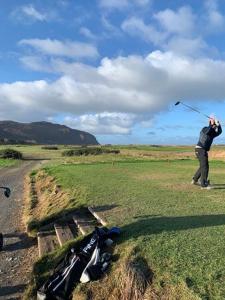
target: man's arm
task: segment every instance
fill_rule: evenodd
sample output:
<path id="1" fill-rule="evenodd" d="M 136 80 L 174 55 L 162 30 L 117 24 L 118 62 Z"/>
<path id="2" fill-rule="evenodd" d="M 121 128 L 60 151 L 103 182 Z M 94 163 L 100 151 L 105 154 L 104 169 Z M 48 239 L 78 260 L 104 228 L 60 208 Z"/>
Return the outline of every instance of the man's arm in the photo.
<path id="1" fill-rule="evenodd" d="M 215 127 L 216 125 L 215 130 L 215 137 L 219 136 L 222 132 L 222 128 L 218 120 L 215 120 Z"/>
<path id="2" fill-rule="evenodd" d="M 215 131 L 212 125 L 211 124 L 207 127 L 204 127 L 202 130 L 204 134 L 209 135 L 211 135 L 215 133 Z"/>

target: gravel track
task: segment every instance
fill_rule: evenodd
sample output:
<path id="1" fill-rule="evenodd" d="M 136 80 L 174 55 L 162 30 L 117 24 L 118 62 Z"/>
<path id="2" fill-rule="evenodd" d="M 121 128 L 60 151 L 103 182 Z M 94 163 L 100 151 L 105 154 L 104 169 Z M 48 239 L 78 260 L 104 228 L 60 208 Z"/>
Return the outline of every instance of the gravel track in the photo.
<path id="1" fill-rule="evenodd" d="M 26 234 L 24 225 L 22 223 L 22 216 L 24 203 L 23 199 L 24 179 L 25 175 L 40 164 L 41 162 L 29 160 L 31 161 L 24 161 L 17 167 L 4 168 L 0 170 L 0 185 L 5 185 L 11 188 L 12 193 L 10 198 L 5 198 L 1 190 L 0 191 L 0 230 L 4 236 L 4 248 L 2 252 L 0 252 L 0 300 L 14 300 L 22 298 L 22 294 L 26 285 L 29 280 L 29 274 L 34 260 L 38 255 L 36 243 L 35 239 L 30 239 Z"/>

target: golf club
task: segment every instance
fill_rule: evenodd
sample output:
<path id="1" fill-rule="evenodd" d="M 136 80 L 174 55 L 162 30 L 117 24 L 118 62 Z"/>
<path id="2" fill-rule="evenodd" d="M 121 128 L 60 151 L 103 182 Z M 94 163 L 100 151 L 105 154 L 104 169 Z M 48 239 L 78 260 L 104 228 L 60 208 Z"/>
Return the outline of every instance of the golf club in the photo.
<path id="1" fill-rule="evenodd" d="M 9 198 L 11 194 L 11 192 L 10 188 L 6 187 L 0 186 L 0 189 L 3 189 L 4 191 L 4 193 L 5 197 Z"/>
<path id="2" fill-rule="evenodd" d="M 181 104 L 186 107 L 204 116 L 210 119 L 210 116 L 206 115 L 202 113 L 196 109 L 180 101 L 176 102 L 175 105 L 176 106 L 180 104 Z"/>

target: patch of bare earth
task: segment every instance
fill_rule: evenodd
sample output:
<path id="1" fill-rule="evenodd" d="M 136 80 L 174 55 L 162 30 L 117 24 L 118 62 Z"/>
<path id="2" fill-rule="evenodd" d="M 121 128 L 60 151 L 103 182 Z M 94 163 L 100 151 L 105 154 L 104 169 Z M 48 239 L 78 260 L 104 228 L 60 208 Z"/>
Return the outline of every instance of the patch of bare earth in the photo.
<path id="1" fill-rule="evenodd" d="M 195 157 L 194 152 L 194 148 L 193 151 L 178 152 L 170 151 L 152 151 L 134 150 L 123 150 L 122 149 L 121 154 L 133 157 L 140 158 L 146 158 L 151 160 L 163 159 L 167 160 L 178 159 L 192 159 Z"/>
<path id="2" fill-rule="evenodd" d="M 168 160 L 175 159 L 194 159 L 195 157 L 195 153 L 194 148 L 193 146 L 193 151 L 176 152 L 172 151 L 153 151 L 133 150 L 122 150 L 121 153 L 132 157 L 142 158 L 157 159 L 170 159 Z M 218 159 L 225 160 L 225 151 L 223 150 L 211 150 L 209 153 L 209 158 L 212 159 Z"/>
<path id="3" fill-rule="evenodd" d="M 225 151 L 219 150 L 213 150 L 209 152 L 209 158 L 212 159 L 218 159 L 225 160 Z"/>

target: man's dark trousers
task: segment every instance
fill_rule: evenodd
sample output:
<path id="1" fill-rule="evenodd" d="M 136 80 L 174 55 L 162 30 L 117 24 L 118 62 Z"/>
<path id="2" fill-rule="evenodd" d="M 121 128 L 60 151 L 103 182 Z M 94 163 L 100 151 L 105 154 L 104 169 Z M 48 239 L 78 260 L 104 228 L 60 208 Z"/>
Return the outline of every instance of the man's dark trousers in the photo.
<path id="1" fill-rule="evenodd" d="M 198 158 L 200 165 L 199 169 L 196 172 L 193 178 L 195 182 L 196 181 L 197 182 L 200 177 L 201 179 L 201 186 L 206 186 L 208 185 L 208 181 L 207 181 L 209 169 L 208 156 L 208 152 L 202 148 L 195 148 L 195 153 L 197 158 Z"/>

